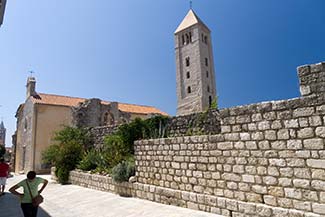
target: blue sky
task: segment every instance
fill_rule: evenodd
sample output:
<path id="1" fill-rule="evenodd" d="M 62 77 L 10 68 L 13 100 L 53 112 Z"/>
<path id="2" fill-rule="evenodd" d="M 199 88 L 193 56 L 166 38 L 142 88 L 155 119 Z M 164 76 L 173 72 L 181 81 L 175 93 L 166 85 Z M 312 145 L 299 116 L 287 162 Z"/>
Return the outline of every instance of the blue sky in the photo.
<path id="1" fill-rule="evenodd" d="M 0 72 L 1 80 L 0 103 L 0 115 L 3 119 L 7 128 L 7 146 L 11 146 L 11 136 L 15 129 L 16 120 L 14 116 L 19 104 L 25 101 L 25 84 L 30 70 L 35 71 L 38 92 L 89 98 L 99 98 L 107 100 L 154 106 L 172 115 L 176 114 L 176 90 L 174 44 L 173 33 L 189 9 L 189 0 L 95 0 L 89 1 L 67 0 L 30 0 L 28 1 L 8 1 L 4 23 L 0 30 Z M 252 0 L 193 0 L 193 9 L 201 19 L 211 30 L 215 64 L 217 90 L 219 97 L 219 107 L 222 108 L 264 101 L 299 97 L 299 86 L 296 70 L 297 66 L 325 61 L 325 23 L 325 0 L 274 0 L 270 1 Z"/>

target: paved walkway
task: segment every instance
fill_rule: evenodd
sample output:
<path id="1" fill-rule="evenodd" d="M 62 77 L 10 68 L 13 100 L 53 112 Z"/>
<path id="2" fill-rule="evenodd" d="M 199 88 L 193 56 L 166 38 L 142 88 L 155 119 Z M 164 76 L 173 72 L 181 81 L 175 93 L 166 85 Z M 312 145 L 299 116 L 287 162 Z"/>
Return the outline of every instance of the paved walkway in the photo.
<path id="1" fill-rule="evenodd" d="M 49 180 L 49 184 L 42 194 L 46 199 L 39 209 L 38 217 L 221 217 L 218 215 L 172 206 L 164 205 L 161 204 L 135 198 L 125 198 L 111 193 L 98 191 L 73 185 L 63 185 L 57 184 L 50 180 L 50 176 L 40 176 Z M 17 197 L 7 192 L 4 196 L 0 197 L 0 217 L 23 217 Z M 6 190 L 21 180 L 25 178 L 25 176 L 15 176 L 8 179 Z"/>

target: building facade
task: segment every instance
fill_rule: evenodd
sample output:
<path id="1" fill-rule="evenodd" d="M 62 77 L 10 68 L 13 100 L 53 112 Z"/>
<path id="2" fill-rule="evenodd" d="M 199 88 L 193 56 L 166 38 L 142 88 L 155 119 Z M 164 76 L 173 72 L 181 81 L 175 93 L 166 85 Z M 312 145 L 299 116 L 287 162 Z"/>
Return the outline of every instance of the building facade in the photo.
<path id="1" fill-rule="evenodd" d="M 30 170 L 34 170 L 40 173 L 44 172 L 48 172 L 49 168 L 42 161 L 42 152 L 48 148 L 53 142 L 54 133 L 66 126 L 93 127 L 97 126 L 112 125 L 128 122 L 137 117 L 146 118 L 154 114 L 168 115 L 167 114 L 151 106 L 145 106 L 128 104 L 124 103 L 103 101 L 99 99 L 88 99 L 40 93 L 36 93 L 36 81 L 34 77 L 28 77 L 27 84 L 26 101 L 20 105 L 16 113 L 17 123 L 17 128 L 15 138 L 14 150 L 15 154 L 15 173 L 25 173 Z"/>
<path id="2" fill-rule="evenodd" d="M 178 27 L 175 32 L 175 44 L 176 66 L 177 99 L 178 100 L 177 107 L 177 115 L 184 115 L 203 111 L 210 107 L 213 101 L 216 100 L 216 90 L 214 65 L 210 30 L 199 18 L 192 9 L 191 9 Z"/>
<path id="3" fill-rule="evenodd" d="M 6 136 L 6 129 L 4 125 L 3 121 L 1 121 L 0 126 L 0 145 L 5 146 Z"/>

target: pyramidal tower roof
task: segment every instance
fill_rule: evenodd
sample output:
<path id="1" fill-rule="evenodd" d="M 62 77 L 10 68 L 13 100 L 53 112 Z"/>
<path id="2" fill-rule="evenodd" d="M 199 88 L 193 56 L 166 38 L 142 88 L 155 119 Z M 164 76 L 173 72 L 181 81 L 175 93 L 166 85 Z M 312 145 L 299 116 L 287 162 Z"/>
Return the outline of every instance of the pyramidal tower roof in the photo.
<path id="1" fill-rule="evenodd" d="M 194 25 L 199 23 L 203 25 L 205 27 L 210 31 L 208 27 L 204 24 L 192 9 L 191 8 L 181 23 L 178 27 L 175 32 L 175 34 Z"/>
<path id="2" fill-rule="evenodd" d="M 2 120 L 0 124 L 0 129 L 4 129 L 4 127 L 5 129 L 4 124 Z"/>

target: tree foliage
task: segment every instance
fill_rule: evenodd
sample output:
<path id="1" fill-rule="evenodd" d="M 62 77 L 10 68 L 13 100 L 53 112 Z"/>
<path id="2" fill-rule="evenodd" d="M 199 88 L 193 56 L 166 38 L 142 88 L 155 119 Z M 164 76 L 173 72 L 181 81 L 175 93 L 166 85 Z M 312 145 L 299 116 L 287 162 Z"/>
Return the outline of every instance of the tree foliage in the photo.
<path id="1" fill-rule="evenodd" d="M 77 164 L 79 163 L 82 158 L 85 148 L 89 147 L 90 141 L 90 137 L 88 132 L 84 129 L 69 127 L 65 127 L 65 128 L 55 133 L 54 144 L 48 147 L 42 154 L 42 159 L 44 163 L 50 163 L 51 165 L 56 167 L 56 174 L 60 183 L 64 184 L 68 182 L 68 177 L 71 170 L 75 169 Z"/>

